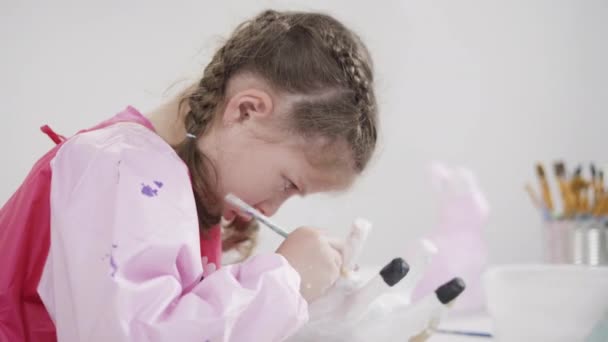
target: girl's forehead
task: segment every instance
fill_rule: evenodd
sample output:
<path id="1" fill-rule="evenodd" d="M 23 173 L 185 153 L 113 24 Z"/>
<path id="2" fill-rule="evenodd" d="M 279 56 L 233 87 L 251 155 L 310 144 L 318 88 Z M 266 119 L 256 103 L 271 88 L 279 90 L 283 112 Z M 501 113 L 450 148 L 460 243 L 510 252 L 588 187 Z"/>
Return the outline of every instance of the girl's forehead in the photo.
<path id="1" fill-rule="evenodd" d="M 354 160 L 351 149 L 345 139 L 331 139 L 324 137 L 308 137 L 303 139 L 301 146 L 311 164 L 320 169 L 354 169 Z"/>
<path id="2" fill-rule="evenodd" d="M 352 155 L 346 143 L 338 141 L 330 141 L 326 139 L 315 140 L 310 138 L 300 138 L 300 142 L 295 150 L 299 152 L 301 157 L 302 162 L 307 165 L 301 169 L 305 172 L 309 182 L 314 184 L 309 192 L 332 191 L 339 191 L 344 190 L 350 187 L 357 175 L 354 166 Z"/>
<path id="3" fill-rule="evenodd" d="M 345 139 L 331 139 L 320 135 L 314 136 L 305 136 L 279 125 L 268 124 L 255 135 L 266 144 L 274 145 L 283 151 L 281 158 L 289 158 L 291 171 L 306 183 L 307 192 L 341 191 L 349 188 L 358 174 L 355 167 L 352 150 Z"/>

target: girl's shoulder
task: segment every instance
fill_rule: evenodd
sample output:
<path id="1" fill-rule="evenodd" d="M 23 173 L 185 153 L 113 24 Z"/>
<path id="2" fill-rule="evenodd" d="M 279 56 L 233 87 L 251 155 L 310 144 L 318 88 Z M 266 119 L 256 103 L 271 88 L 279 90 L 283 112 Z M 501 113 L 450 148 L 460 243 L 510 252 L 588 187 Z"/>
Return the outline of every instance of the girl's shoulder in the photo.
<path id="1" fill-rule="evenodd" d="M 65 145 L 70 144 L 84 145 L 93 148 L 106 148 L 110 146 L 122 145 L 126 148 L 127 147 L 144 150 L 157 150 L 166 152 L 173 150 L 158 134 L 146 127 L 138 123 L 125 121 L 113 123 L 104 127 L 94 129 L 81 132 L 69 138 Z"/>
<path id="2" fill-rule="evenodd" d="M 56 159 L 70 159 L 76 168 L 78 164 L 84 166 L 95 160 L 100 158 L 110 161 L 135 163 L 152 167 L 156 165 L 171 166 L 175 171 L 182 172 L 187 169 L 172 147 L 157 134 L 149 128 L 139 123 L 133 122 L 117 122 L 104 127 L 78 133 L 65 141 L 57 153 Z"/>

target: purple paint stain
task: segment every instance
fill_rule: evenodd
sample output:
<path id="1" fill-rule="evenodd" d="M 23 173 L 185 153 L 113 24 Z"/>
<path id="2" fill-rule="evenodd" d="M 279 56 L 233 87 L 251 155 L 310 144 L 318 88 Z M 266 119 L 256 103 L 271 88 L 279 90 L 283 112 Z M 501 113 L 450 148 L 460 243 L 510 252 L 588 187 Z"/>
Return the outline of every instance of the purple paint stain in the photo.
<path id="1" fill-rule="evenodd" d="M 151 197 L 157 196 L 158 189 L 154 189 L 148 185 L 142 184 L 142 188 L 141 193 L 146 196 Z"/>
<path id="2" fill-rule="evenodd" d="M 111 277 L 114 277 L 118 267 L 115 260 L 113 256 L 110 256 L 110 266 L 112 270 L 111 275 Z"/>
<path id="3" fill-rule="evenodd" d="M 154 183 L 159 189 L 163 187 L 164 184 L 160 181 L 154 181 Z"/>

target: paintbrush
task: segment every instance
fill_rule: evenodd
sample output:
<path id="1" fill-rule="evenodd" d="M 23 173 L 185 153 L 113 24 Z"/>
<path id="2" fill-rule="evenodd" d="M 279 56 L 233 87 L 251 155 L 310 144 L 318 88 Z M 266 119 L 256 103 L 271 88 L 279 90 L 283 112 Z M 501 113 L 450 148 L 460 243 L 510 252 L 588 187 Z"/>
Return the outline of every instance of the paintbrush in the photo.
<path id="1" fill-rule="evenodd" d="M 591 178 L 591 185 L 593 192 L 593 200 L 592 211 L 593 211 L 599 202 L 600 196 L 600 191 L 601 191 L 599 183 L 599 178 L 595 166 L 592 162 L 590 166 Z"/>
<path id="2" fill-rule="evenodd" d="M 592 215 L 597 216 L 602 216 L 607 214 L 606 211 L 607 210 L 606 206 L 607 198 L 605 195 L 604 186 L 603 171 L 599 170 L 594 177 L 593 185 L 594 193 L 594 201 L 592 211 Z M 595 167 L 592 167 L 592 175 L 596 172 Z"/>
<path id="3" fill-rule="evenodd" d="M 599 170 L 598 175 L 598 185 L 600 197 L 604 195 L 605 194 L 604 185 L 604 175 L 603 170 Z"/>
<path id="4" fill-rule="evenodd" d="M 571 194 L 567 179 L 566 178 L 566 170 L 564 162 L 559 161 L 554 164 L 554 169 L 559 186 L 562 197 L 563 205 L 563 211 L 565 217 L 570 217 L 574 214 L 575 210 L 575 205 L 572 193 Z"/>
<path id="5" fill-rule="evenodd" d="M 589 205 L 588 190 L 590 183 L 585 180 L 582 176 L 582 166 L 579 165 L 575 170 L 572 178 L 569 183 L 570 187 L 570 191 L 573 197 L 574 211 L 582 215 L 589 214 Z"/>
<path id="6" fill-rule="evenodd" d="M 233 205 L 241 211 L 261 222 L 268 227 L 283 237 L 288 237 L 289 233 L 281 227 L 273 222 L 266 216 L 239 198 L 232 194 L 228 194 L 225 198 L 227 202 Z"/>
<path id="7" fill-rule="evenodd" d="M 536 168 L 537 174 L 541 188 L 543 201 L 543 207 L 547 209 L 549 212 L 553 212 L 554 207 L 549 186 L 543 166 L 539 163 L 537 163 Z"/>
<path id="8" fill-rule="evenodd" d="M 486 332 L 481 332 L 465 330 L 459 330 L 439 329 L 433 329 L 431 330 L 435 333 L 453 335 L 457 335 L 470 337 L 491 338 L 494 336 L 490 333 Z"/>
<path id="9" fill-rule="evenodd" d="M 526 183 L 525 185 L 525 189 L 529 196 L 533 204 L 537 209 L 546 210 L 545 206 L 544 205 L 531 185 L 532 184 Z"/>
<path id="10" fill-rule="evenodd" d="M 579 209 L 582 215 L 587 215 L 590 213 L 591 209 L 591 202 L 589 197 L 589 191 L 590 183 L 586 182 L 585 183 L 581 188 L 580 191 L 580 204 Z"/>

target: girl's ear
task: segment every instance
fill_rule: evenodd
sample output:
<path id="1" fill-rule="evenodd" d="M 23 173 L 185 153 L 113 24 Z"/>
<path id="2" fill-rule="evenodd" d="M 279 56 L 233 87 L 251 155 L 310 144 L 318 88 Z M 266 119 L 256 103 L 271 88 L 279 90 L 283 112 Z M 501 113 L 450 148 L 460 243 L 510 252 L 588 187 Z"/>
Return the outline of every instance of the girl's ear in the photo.
<path id="1" fill-rule="evenodd" d="M 229 124 L 240 123 L 249 119 L 264 119 L 270 116 L 273 112 L 274 103 L 270 95 L 266 92 L 262 90 L 251 88 L 239 92 L 233 95 L 229 100 L 225 108 L 222 120 L 224 124 Z"/>

